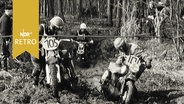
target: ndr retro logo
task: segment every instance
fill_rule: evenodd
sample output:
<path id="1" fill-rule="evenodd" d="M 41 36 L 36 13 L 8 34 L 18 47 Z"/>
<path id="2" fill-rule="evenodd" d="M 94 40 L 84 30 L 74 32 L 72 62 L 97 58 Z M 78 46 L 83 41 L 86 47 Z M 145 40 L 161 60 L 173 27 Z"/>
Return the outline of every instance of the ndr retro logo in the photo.
<path id="1" fill-rule="evenodd" d="M 16 37 L 15 41 L 15 45 L 34 45 L 38 42 L 37 41 L 36 39 L 32 39 L 30 38 L 32 34 L 32 32 L 26 32 L 25 33 L 24 28 L 22 32 L 20 32 L 20 37 L 18 38 Z"/>

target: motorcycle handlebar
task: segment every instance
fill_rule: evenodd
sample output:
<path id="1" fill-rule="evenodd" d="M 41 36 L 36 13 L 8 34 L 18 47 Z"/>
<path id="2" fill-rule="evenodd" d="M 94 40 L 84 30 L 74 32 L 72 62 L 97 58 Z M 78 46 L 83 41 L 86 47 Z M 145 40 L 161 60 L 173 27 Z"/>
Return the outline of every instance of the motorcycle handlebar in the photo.
<path id="1" fill-rule="evenodd" d="M 62 42 L 60 41 L 65 41 L 70 42 L 74 40 L 70 39 L 61 39 L 58 41 Z"/>
<path id="2" fill-rule="evenodd" d="M 76 44 L 84 43 L 82 44 L 87 44 L 89 42 L 82 42 L 73 40 L 73 42 L 78 43 Z"/>

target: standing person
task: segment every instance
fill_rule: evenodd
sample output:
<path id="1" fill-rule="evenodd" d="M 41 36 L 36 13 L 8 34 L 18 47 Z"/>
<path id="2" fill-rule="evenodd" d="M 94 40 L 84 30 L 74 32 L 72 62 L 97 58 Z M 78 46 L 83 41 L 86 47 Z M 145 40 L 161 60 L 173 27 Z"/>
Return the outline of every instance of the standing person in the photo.
<path id="1" fill-rule="evenodd" d="M 0 33 L 2 37 L 1 50 L 2 59 L 1 60 L 2 70 L 8 71 L 7 68 L 7 59 L 8 59 L 10 55 L 9 46 L 11 39 L 10 37 L 5 37 L 8 36 L 12 35 L 12 18 L 11 20 L 12 16 L 12 7 L 9 3 L 7 6 L 6 4 L 5 11 L 5 12 L 0 19 Z"/>
<path id="2" fill-rule="evenodd" d="M 155 16 L 156 18 L 156 13 L 154 3 L 153 1 L 150 1 L 148 7 L 148 18 L 152 20 L 154 20 Z"/>
<path id="3" fill-rule="evenodd" d="M 150 1 L 148 7 L 148 18 L 147 16 L 148 20 L 146 22 L 148 26 L 149 30 L 149 33 L 152 35 L 150 36 L 155 36 L 155 31 L 154 24 L 156 16 L 156 9 L 155 5 L 157 5 L 152 1 Z"/>

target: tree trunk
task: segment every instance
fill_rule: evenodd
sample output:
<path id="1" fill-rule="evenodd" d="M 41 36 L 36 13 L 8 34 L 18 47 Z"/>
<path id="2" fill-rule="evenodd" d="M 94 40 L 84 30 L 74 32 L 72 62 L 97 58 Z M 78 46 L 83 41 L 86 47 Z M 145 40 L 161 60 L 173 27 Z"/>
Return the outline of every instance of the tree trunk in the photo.
<path id="1" fill-rule="evenodd" d="M 54 5 L 53 0 L 48 0 L 48 15 L 51 19 L 54 15 Z"/>
<path id="2" fill-rule="evenodd" d="M 76 15 L 76 12 L 75 11 L 77 10 L 76 5 L 76 0 L 72 0 L 73 4 L 73 6 L 72 15 Z"/>
<path id="3" fill-rule="evenodd" d="M 121 25 L 121 20 L 122 14 L 121 10 L 122 6 L 122 0 L 118 0 L 117 3 L 117 15 L 116 19 L 117 17 L 116 27 L 118 27 L 118 29 Z"/>
<path id="4" fill-rule="evenodd" d="M 113 0 L 108 0 L 108 2 L 107 6 L 108 4 L 107 9 L 107 13 L 108 19 L 107 17 L 108 26 L 113 26 L 112 14 L 113 10 Z"/>
<path id="5" fill-rule="evenodd" d="M 146 3 L 146 0 L 139 0 L 140 2 L 140 8 L 139 8 L 141 13 L 140 18 L 142 18 L 146 17 L 146 6 L 148 6 L 144 3 Z"/>
<path id="6" fill-rule="evenodd" d="M 130 1 L 128 0 L 126 0 L 126 9 L 127 15 L 127 19 L 130 19 L 131 17 L 131 16 L 130 13 L 131 15 L 130 8 Z"/>
<path id="7" fill-rule="evenodd" d="M 156 12 L 155 25 L 155 32 L 158 39 L 158 42 L 161 43 L 162 41 L 162 39 L 160 35 L 160 30 L 161 22 L 159 18 L 159 14 L 157 9 L 156 8 Z"/>
<path id="8" fill-rule="evenodd" d="M 48 14 L 47 8 L 48 4 L 47 0 L 42 0 L 42 15 L 43 17 L 47 17 L 47 12 Z"/>
<path id="9" fill-rule="evenodd" d="M 115 0 L 113 1 L 113 4 L 111 3 L 113 6 L 112 9 L 113 9 L 113 12 L 112 12 L 113 16 L 117 16 L 117 6 L 116 6 L 118 2 L 118 0 Z M 116 4 L 116 5 L 115 5 Z M 115 5 L 115 6 L 114 6 Z"/>
<path id="10" fill-rule="evenodd" d="M 172 0 L 170 0 L 170 20 L 172 20 L 173 10 L 173 5 Z"/>
<path id="11" fill-rule="evenodd" d="M 126 17 L 125 10 L 125 0 L 122 0 L 122 24 L 124 25 L 126 20 L 125 15 Z"/>
<path id="12" fill-rule="evenodd" d="M 92 9 L 92 2 L 93 1 L 89 0 L 89 6 L 88 7 L 90 11 L 90 15 L 91 19 L 93 18 Z"/>
<path id="13" fill-rule="evenodd" d="M 100 7 L 100 0 L 97 1 L 98 13 L 98 18 L 101 18 L 101 14 Z"/>
<path id="14" fill-rule="evenodd" d="M 63 0 L 58 0 L 58 16 L 60 16 L 63 20 L 65 22 L 64 14 L 63 7 Z"/>
<path id="15" fill-rule="evenodd" d="M 44 0 L 45 2 L 45 15 L 47 18 L 48 14 L 48 0 Z"/>
<path id="16" fill-rule="evenodd" d="M 42 16 L 43 16 L 43 0 L 40 0 L 39 5 L 40 9 L 39 10 L 39 15 Z"/>
<path id="17" fill-rule="evenodd" d="M 181 61 L 182 61 L 181 51 L 180 53 L 181 49 L 180 51 L 180 44 L 179 31 L 179 22 L 180 8 L 180 0 L 177 0 L 177 11 L 176 15 L 177 23 L 177 39 L 176 37 L 177 41 L 176 44 L 178 56 L 178 60 Z"/>
<path id="18" fill-rule="evenodd" d="M 70 15 L 74 14 L 73 13 L 73 0 L 69 0 L 70 11 Z"/>
<path id="19" fill-rule="evenodd" d="M 79 0 L 78 9 L 78 20 L 82 15 L 82 8 L 83 0 Z"/>

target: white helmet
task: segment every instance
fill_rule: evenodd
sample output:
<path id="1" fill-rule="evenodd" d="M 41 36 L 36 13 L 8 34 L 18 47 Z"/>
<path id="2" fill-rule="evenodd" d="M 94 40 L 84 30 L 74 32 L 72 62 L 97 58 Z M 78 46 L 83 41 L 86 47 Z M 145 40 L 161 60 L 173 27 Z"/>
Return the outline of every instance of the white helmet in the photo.
<path id="1" fill-rule="evenodd" d="M 158 2 L 159 7 L 160 6 L 164 5 L 164 3 L 160 1 L 161 2 Z"/>
<path id="2" fill-rule="evenodd" d="M 149 2 L 149 7 L 152 8 L 153 8 L 154 4 L 154 2 L 152 1 Z"/>
<path id="3" fill-rule="evenodd" d="M 114 41 L 114 47 L 117 49 L 119 49 L 119 47 L 125 44 L 125 40 L 124 40 L 121 38 L 116 38 Z"/>
<path id="4" fill-rule="evenodd" d="M 64 25 L 64 21 L 58 16 L 53 17 L 50 21 L 50 23 L 57 27 L 58 28 L 62 28 Z"/>
<path id="5" fill-rule="evenodd" d="M 83 23 L 80 25 L 80 29 L 87 29 L 87 27 L 85 23 Z"/>

